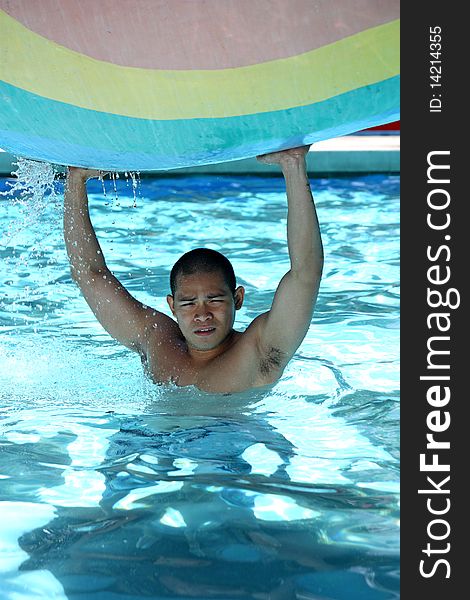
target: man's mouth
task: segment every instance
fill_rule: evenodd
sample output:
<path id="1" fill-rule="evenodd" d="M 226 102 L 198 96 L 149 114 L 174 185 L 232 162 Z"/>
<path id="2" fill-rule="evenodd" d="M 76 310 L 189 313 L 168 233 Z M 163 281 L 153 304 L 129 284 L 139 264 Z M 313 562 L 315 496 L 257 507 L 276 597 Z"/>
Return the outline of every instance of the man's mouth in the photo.
<path id="1" fill-rule="evenodd" d="M 202 327 L 204 328 L 200 328 L 194 331 L 194 334 L 200 336 L 207 336 L 211 334 L 215 331 L 215 327 Z"/>

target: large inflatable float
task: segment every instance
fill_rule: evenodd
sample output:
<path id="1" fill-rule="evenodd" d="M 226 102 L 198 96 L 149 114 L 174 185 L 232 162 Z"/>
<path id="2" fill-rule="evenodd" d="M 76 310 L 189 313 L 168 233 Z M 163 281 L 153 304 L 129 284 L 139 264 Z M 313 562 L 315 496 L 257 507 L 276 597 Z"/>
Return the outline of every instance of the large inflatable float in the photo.
<path id="1" fill-rule="evenodd" d="M 310 143 L 398 120 L 399 114 L 399 0 L 0 0 L 0 147 L 17 156 L 49 162 L 124 171 L 162 170 L 241 159 L 263 153 Z"/>

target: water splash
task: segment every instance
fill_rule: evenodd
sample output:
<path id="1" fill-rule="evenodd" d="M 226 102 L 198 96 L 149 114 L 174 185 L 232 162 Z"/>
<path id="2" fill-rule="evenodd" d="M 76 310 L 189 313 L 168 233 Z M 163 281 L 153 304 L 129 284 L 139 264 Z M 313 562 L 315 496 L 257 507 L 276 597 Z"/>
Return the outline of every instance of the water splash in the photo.
<path id="1" fill-rule="evenodd" d="M 139 171 L 135 172 L 125 172 L 126 182 L 128 184 L 129 177 L 130 177 L 132 184 L 133 202 L 132 207 L 137 209 L 137 196 L 141 197 L 141 185 L 140 172 Z"/>
<path id="2" fill-rule="evenodd" d="M 8 223 L 7 230 L 3 232 L 0 241 L 0 245 L 7 246 L 18 234 L 36 224 L 47 208 L 51 205 L 56 209 L 54 213 L 58 216 L 49 226 L 54 226 L 61 216 L 61 194 L 57 188 L 56 181 L 56 168 L 51 164 L 22 158 L 18 158 L 16 163 L 18 168 L 11 174 L 17 178 L 14 182 L 7 181 L 6 184 L 10 189 L 6 191 L 0 192 L 0 196 L 6 196 L 12 206 L 16 206 L 19 210 L 18 218 Z M 44 230 L 41 235 L 44 236 Z"/>
<path id="3" fill-rule="evenodd" d="M 119 177 L 119 173 L 117 172 L 112 172 L 109 174 L 113 185 L 114 202 L 117 206 L 121 205 L 119 203 L 119 199 L 117 187 L 117 180 Z"/>
<path id="4" fill-rule="evenodd" d="M 6 277 L 3 281 L 5 287 L 0 299 L 0 309 L 5 318 L 5 325 L 12 327 L 13 332 L 18 326 L 31 326 L 35 331 L 37 323 L 46 324 L 50 311 L 43 310 L 49 303 L 51 289 L 46 287 L 63 275 L 63 269 L 61 263 L 63 251 L 61 246 L 62 226 L 61 228 L 63 186 L 57 181 L 58 171 L 54 165 L 22 158 L 17 158 L 17 170 L 12 173 L 16 180 L 6 181 L 7 190 L 0 192 L 0 202 L 4 204 L 2 212 L 3 216 L 0 238 L 0 257 Z"/>
<path id="5" fill-rule="evenodd" d="M 124 176 L 126 181 L 126 185 L 129 186 L 129 178 L 131 181 L 133 200 L 132 208 L 137 208 L 137 196 L 141 197 L 140 184 L 140 172 L 129 172 L 125 171 Z M 113 198 L 111 202 L 105 202 L 105 206 L 120 206 L 119 196 L 117 182 L 120 177 L 119 172 L 109 172 L 105 175 L 108 175 L 111 181 Z M 102 184 L 103 194 L 106 200 L 108 198 L 108 194 L 104 177 L 100 176 L 99 178 Z"/>
<path id="6" fill-rule="evenodd" d="M 102 187 L 103 194 L 105 199 L 107 198 L 107 193 L 106 188 L 105 181 L 103 176 L 100 176 L 99 179 L 101 183 Z M 105 205 L 106 205 L 110 204 L 106 202 Z"/>

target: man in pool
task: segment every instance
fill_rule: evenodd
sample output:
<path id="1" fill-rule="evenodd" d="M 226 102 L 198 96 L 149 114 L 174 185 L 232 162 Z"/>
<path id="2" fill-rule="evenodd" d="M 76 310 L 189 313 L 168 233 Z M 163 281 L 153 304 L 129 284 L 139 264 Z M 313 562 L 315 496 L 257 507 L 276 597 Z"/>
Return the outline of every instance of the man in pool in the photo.
<path id="1" fill-rule="evenodd" d="M 228 393 L 271 384 L 278 380 L 307 333 L 318 293 L 323 265 L 323 250 L 318 222 L 306 170 L 305 158 L 308 150 L 307 146 L 258 156 L 260 162 L 280 165 L 286 184 L 288 210 L 287 225 L 287 240 L 291 267 L 278 284 L 270 310 L 260 315 L 242 332 L 234 330 L 235 313 L 243 304 L 244 288 L 236 285 L 233 269 L 228 259 L 214 250 L 199 248 L 185 254 L 174 264 L 170 277 L 171 294 L 167 296 L 168 305 L 175 319 L 140 302 L 129 293 L 107 267 L 89 216 L 86 180 L 100 175 L 99 171 L 69 167 L 64 200 L 64 234 L 72 275 L 97 319 L 110 335 L 127 347 L 139 353 L 148 374 L 157 383 L 173 383 L 179 386 L 193 385 L 205 391 Z"/>

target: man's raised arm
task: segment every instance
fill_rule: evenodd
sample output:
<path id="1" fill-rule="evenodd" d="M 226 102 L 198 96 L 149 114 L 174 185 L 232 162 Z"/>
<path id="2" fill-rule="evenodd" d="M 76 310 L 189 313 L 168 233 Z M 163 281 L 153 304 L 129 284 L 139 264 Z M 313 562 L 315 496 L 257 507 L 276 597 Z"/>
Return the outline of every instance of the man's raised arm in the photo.
<path id="1" fill-rule="evenodd" d="M 175 328 L 175 322 L 164 314 L 144 306 L 129 293 L 107 267 L 106 263 L 89 216 L 86 182 L 90 177 L 97 177 L 100 173 L 96 171 L 70 167 L 68 170 L 64 198 L 64 237 L 73 277 L 97 319 L 110 335 L 129 348 L 145 354 L 149 331 L 161 328 Z"/>
<path id="2" fill-rule="evenodd" d="M 260 318 L 259 341 L 261 354 L 276 367 L 282 371 L 301 343 L 309 328 L 319 288 L 323 266 L 323 250 L 319 226 L 314 203 L 307 175 L 305 158 L 309 147 L 305 146 L 258 157 L 259 161 L 269 164 L 279 164 L 285 179 L 288 205 L 287 230 L 288 247 L 291 266 L 278 285 L 270 311 Z"/>

